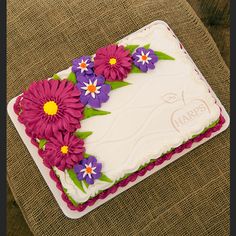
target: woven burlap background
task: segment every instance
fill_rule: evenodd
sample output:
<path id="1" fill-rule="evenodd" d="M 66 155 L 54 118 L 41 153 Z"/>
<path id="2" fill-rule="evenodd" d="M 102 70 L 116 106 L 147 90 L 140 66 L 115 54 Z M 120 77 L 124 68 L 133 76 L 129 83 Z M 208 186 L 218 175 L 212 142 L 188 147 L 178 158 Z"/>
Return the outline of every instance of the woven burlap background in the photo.
<path id="1" fill-rule="evenodd" d="M 72 220 L 65 217 L 56 202 L 27 150 L 9 119 L 8 120 L 8 152 L 7 167 L 9 184 L 16 200 L 30 228 L 35 235 L 137 235 L 215 235 L 220 236 L 229 234 L 229 130 L 226 131 L 130 189 L 78 220 Z M 222 58 L 213 40 L 199 19 L 185 0 L 102 0 L 79 1 L 47 0 L 22 1 L 8 0 L 8 52 L 7 56 L 8 64 L 7 97 L 8 101 L 20 93 L 33 81 L 42 79 L 71 65 L 72 59 L 83 54 L 93 54 L 97 48 L 116 41 L 130 33 L 157 19 L 165 20 L 175 32 L 226 108 L 229 112 L 229 71 Z"/>

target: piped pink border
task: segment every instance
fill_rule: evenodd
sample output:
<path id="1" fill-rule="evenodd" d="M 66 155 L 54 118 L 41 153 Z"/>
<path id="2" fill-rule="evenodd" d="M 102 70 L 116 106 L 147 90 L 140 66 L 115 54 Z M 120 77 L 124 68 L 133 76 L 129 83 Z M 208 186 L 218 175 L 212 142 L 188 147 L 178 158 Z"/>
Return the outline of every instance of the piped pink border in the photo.
<path id="1" fill-rule="evenodd" d="M 222 126 L 225 122 L 225 119 L 221 113 L 220 115 L 219 121 L 217 125 L 209 129 L 205 132 L 192 139 L 189 140 L 185 143 L 176 148 L 169 153 L 162 156 L 156 159 L 156 161 L 152 162 L 142 169 L 133 173 L 125 179 L 117 183 L 108 189 L 107 189 L 100 193 L 96 196 L 90 199 L 84 203 L 77 206 L 74 206 L 67 196 L 64 192 L 60 181 L 51 167 L 45 162 L 43 162 L 45 166 L 50 169 L 50 176 L 56 183 L 57 188 L 63 193 L 61 195 L 63 200 L 67 203 L 67 205 L 71 210 L 82 211 L 87 207 L 95 204 L 97 200 L 106 198 L 107 196 L 116 192 L 119 187 L 125 187 L 129 182 L 133 182 L 139 177 L 137 176 L 142 176 L 146 174 L 146 172 L 152 170 L 156 166 L 161 165 L 165 161 L 171 159 L 175 153 L 181 153 L 185 149 L 191 148 L 192 144 L 199 142 L 204 138 L 208 138 L 215 132 L 220 130 Z M 20 109 L 20 103 L 22 96 L 19 96 L 16 101 L 13 108 L 16 114 L 19 115 Z M 31 139 L 31 143 L 38 148 L 38 143 L 33 137 L 32 138 L 26 128 L 25 132 Z M 38 150 L 39 154 L 43 159 L 42 150 Z M 17 120 L 22 123 L 20 119 Z"/>
<path id="2" fill-rule="evenodd" d="M 176 148 L 172 151 L 170 153 L 166 154 L 161 157 L 156 159 L 156 161 L 152 162 L 142 169 L 131 174 L 130 176 L 123 180 L 117 183 L 108 189 L 103 191 L 93 198 L 84 203 L 77 206 L 74 206 L 65 193 L 64 193 L 61 182 L 55 173 L 48 164 L 44 162 L 44 165 L 49 168 L 50 168 L 50 176 L 55 182 L 57 187 L 62 193 L 61 195 L 63 200 L 66 202 L 68 207 L 72 210 L 80 211 L 80 212 L 84 210 L 86 207 L 94 205 L 99 199 L 103 199 L 107 197 L 108 195 L 113 194 L 116 192 L 119 187 L 123 187 L 127 185 L 128 183 L 133 182 L 139 177 L 137 176 L 142 176 L 146 174 L 146 172 L 151 170 L 156 166 L 161 165 L 164 161 L 169 160 L 172 158 L 175 153 L 180 153 L 184 150 L 190 148 L 191 148 L 192 144 L 195 143 L 199 142 L 203 139 L 205 138 L 209 138 L 212 134 L 213 133 L 220 130 L 222 126 L 225 122 L 225 119 L 222 114 L 221 114 L 217 125 L 207 130 L 205 133 L 201 134 L 194 138 L 189 140 L 185 143 Z M 16 114 L 19 114 L 19 103 L 21 99 L 20 95 L 14 105 L 14 110 Z M 30 137 L 30 136 L 26 129 L 27 136 L 28 135 L 31 139 L 31 143 L 37 147 L 38 149 L 38 144 L 34 138 Z M 39 149 L 38 152 L 41 157 L 42 157 L 42 150 Z"/>
<path id="3" fill-rule="evenodd" d="M 62 191 L 62 199 L 67 203 L 68 207 L 72 210 L 80 211 L 80 212 L 84 210 L 86 207 L 94 205 L 99 199 L 103 199 L 107 197 L 107 196 L 116 192 L 119 187 L 123 187 L 126 186 L 129 182 L 133 182 L 139 177 L 137 176 L 142 176 L 146 174 L 146 172 L 151 170 L 156 166 L 161 165 L 164 161 L 169 160 L 172 158 L 175 153 L 180 153 L 184 150 L 190 148 L 191 148 L 192 144 L 195 143 L 199 142 L 203 139 L 205 138 L 209 138 L 212 134 L 213 133 L 220 130 L 225 122 L 225 120 L 222 114 L 221 113 L 218 124 L 212 128 L 208 129 L 205 133 L 199 135 L 176 148 L 172 151 L 153 162 L 147 165 L 147 166 L 140 170 L 135 172 L 125 179 L 114 185 L 108 189 L 103 191 L 103 192 L 98 194 L 98 195 L 84 203 L 77 206 L 77 207 L 73 205 L 64 192 L 60 181 L 52 169 L 51 168 L 50 175 L 51 177 L 56 183 L 57 188 L 61 191 Z"/>
<path id="4" fill-rule="evenodd" d="M 59 179 L 51 168 L 47 163 L 43 162 L 45 166 L 50 169 L 50 176 L 56 183 L 57 188 L 62 192 L 62 199 L 66 202 L 68 207 L 72 210 L 81 211 L 85 210 L 86 207 L 91 206 L 95 204 L 97 200 L 106 198 L 107 196 L 116 192 L 119 187 L 125 187 L 129 182 L 133 182 L 139 177 L 137 176 L 142 176 L 146 174 L 146 172 L 152 170 L 156 166 L 161 165 L 165 161 L 171 159 L 175 153 L 180 153 L 186 149 L 191 148 L 192 144 L 199 142 L 204 138 L 208 138 L 215 132 L 220 130 L 225 122 L 225 119 L 221 113 L 218 124 L 212 128 L 194 138 L 189 140 L 185 143 L 176 148 L 172 151 L 170 153 L 166 154 L 161 157 L 157 158 L 156 161 L 152 162 L 142 169 L 131 174 L 130 176 L 109 188 L 109 189 L 103 191 L 93 198 L 84 203 L 77 206 L 78 207 L 74 206 L 67 196 L 64 192 L 61 183 Z M 19 115 L 20 111 L 20 103 L 22 96 L 18 96 L 13 108 L 16 114 Z M 31 143 L 38 148 L 38 144 L 35 139 L 31 137 L 29 133 L 26 128 L 25 132 L 31 139 Z M 187 53 L 182 44 L 179 42 L 180 47 L 186 55 Z M 39 156 L 43 158 L 42 155 L 42 150 L 38 149 Z M 173 33 L 173 37 L 177 38 L 171 29 L 168 26 L 167 29 Z M 196 68 L 195 71 L 199 74 L 198 70 Z M 20 119 L 17 120 L 22 123 Z M 220 106 L 220 111 L 222 110 Z"/>

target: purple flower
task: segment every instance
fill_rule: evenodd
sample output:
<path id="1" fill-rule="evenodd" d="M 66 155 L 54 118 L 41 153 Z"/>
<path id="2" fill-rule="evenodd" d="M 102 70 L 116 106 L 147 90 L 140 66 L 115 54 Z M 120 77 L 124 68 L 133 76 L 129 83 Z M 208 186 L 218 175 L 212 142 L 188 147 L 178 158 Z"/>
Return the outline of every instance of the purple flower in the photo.
<path id="1" fill-rule="evenodd" d="M 158 60 L 158 57 L 157 57 L 152 49 L 146 49 L 142 47 L 139 48 L 135 50 L 137 51 L 132 55 L 134 65 L 138 67 L 141 71 L 146 72 L 147 72 L 148 69 L 154 69 L 155 67 L 154 63 L 155 64 Z"/>
<path id="2" fill-rule="evenodd" d="M 82 75 L 77 77 L 77 81 L 78 81 L 77 85 L 81 93 L 80 99 L 82 104 L 87 105 L 87 104 L 92 107 L 97 108 L 101 107 L 101 103 L 103 103 L 107 101 L 109 97 L 108 94 L 109 93 L 111 89 L 110 85 L 106 84 L 105 85 L 105 80 L 103 76 L 101 75 L 97 76 L 95 75 L 87 76 L 89 75 L 82 76 Z"/>
<path id="3" fill-rule="evenodd" d="M 82 57 L 74 59 L 73 61 L 72 70 L 75 74 L 76 72 L 76 76 L 83 75 L 92 75 L 93 73 L 93 68 L 94 64 L 91 60 L 91 57 L 89 56 L 82 56 Z"/>
<path id="4" fill-rule="evenodd" d="M 101 176 L 102 163 L 97 163 L 97 159 L 95 157 L 91 156 L 90 156 L 87 158 L 82 160 L 81 163 L 74 166 L 74 170 L 77 175 L 77 178 L 80 180 L 85 180 L 89 185 L 94 184 L 94 180 L 97 179 L 99 179 Z"/>

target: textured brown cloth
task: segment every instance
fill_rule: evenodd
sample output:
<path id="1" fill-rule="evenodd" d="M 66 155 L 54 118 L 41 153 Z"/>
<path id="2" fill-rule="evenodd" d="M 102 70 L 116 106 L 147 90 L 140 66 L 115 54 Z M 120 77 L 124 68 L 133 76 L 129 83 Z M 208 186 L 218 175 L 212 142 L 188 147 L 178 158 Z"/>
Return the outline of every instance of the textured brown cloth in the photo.
<path id="1" fill-rule="evenodd" d="M 35 235 L 172 235 L 229 235 L 229 129 L 155 174 L 78 220 L 70 220 L 63 214 L 10 120 L 8 118 L 8 152 L 7 167 L 9 184 L 16 200 L 30 228 Z M 33 81 L 42 79 L 71 65 L 72 59 L 81 55 L 94 53 L 97 48 L 116 41 L 155 20 L 163 20 L 167 22 L 177 35 L 228 111 L 229 111 L 229 71 L 222 58 L 213 40 L 199 19 L 185 0 L 102 0 L 80 1 L 48 0 L 22 1 L 8 0 L 7 58 L 8 62 L 8 81 L 7 97 L 8 101 L 20 93 Z"/>

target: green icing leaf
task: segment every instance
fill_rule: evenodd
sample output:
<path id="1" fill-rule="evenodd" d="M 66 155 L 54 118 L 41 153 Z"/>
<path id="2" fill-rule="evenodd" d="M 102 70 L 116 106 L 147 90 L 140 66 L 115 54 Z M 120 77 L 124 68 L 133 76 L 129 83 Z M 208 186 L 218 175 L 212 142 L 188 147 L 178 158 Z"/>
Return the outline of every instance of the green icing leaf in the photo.
<path id="1" fill-rule="evenodd" d="M 155 55 L 157 55 L 159 60 L 176 60 L 174 58 L 162 52 L 158 51 L 154 51 Z"/>
<path id="2" fill-rule="evenodd" d="M 71 201 L 74 206 L 78 206 L 78 203 L 67 193 L 67 189 L 65 188 L 63 188 L 63 190 L 67 196 L 70 201 Z"/>
<path id="3" fill-rule="evenodd" d="M 85 139 L 93 133 L 94 132 L 89 131 L 81 132 L 77 131 L 76 133 L 75 131 L 75 134 L 78 138 L 83 139 Z"/>
<path id="4" fill-rule="evenodd" d="M 151 44 L 147 44 L 143 46 L 144 47 L 142 48 L 149 49 L 150 45 Z"/>
<path id="5" fill-rule="evenodd" d="M 85 181 L 87 180 L 83 180 L 83 182 L 87 189 L 89 186 L 89 184 Z"/>
<path id="6" fill-rule="evenodd" d="M 98 110 L 93 108 L 85 107 L 84 111 L 83 115 L 84 113 L 84 118 L 82 119 L 86 119 L 94 116 L 102 115 L 106 115 L 111 113 L 110 112 L 101 110 Z"/>
<path id="7" fill-rule="evenodd" d="M 76 81 L 76 76 L 74 72 L 71 72 L 68 77 L 67 80 L 71 81 L 72 83 L 76 84 L 77 80 Z"/>
<path id="8" fill-rule="evenodd" d="M 86 193 L 84 190 L 82 183 L 82 181 L 78 180 L 77 176 L 73 169 L 68 169 L 67 171 L 70 177 L 73 182 L 82 192 Z"/>
<path id="9" fill-rule="evenodd" d="M 99 180 L 111 183 L 114 182 L 103 173 L 101 173 L 101 178 L 100 176 Z"/>
<path id="10" fill-rule="evenodd" d="M 111 90 L 115 90 L 115 89 L 129 85 L 130 85 L 130 83 L 122 81 L 116 81 L 110 82 L 112 81 L 106 81 L 105 83 L 110 85 L 111 86 Z"/>
<path id="11" fill-rule="evenodd" d="M 207 127 L 201 132 L 198 134 L 192 136 L 192 138 L 194 138 L 200 135 L 201 134 L 205 133 L 208 129 L 212 128 L 218 124 L 219 123 L 219 119 L 218 119 L 215 121 Z"/>
<path id="12" fill-rule="evenodd" d="M 84 154 L 84 158 L 89 158 L 87 157 L 91 156 L 91 154 L 85 153 Z"/>
<path id="13" fill-rule="evenodd" d="M 125 48 L 125 50 L 129 50 L 131 55 L 134 51 L 139 45 L 127 45 Z"/>
<path id="14" fill-rule="evenodd" d="M 47 140 L 45 139 L 41 139 L 39 142 L 39 149 L 43 149 L 43 148 L 47 142 Z"/>
<path id="15" fill-rule="evenodd" d="M 131 73 L 142 73 L 142 72 L 139 68 L 134 65 L 133 64 L 130 72 Z"/>
<path id="16" fill-rule="evenodd" d="M 60 77 L 56 74 L 55 74 L 51 77 L 56 80 L 60 80 Z"/>

